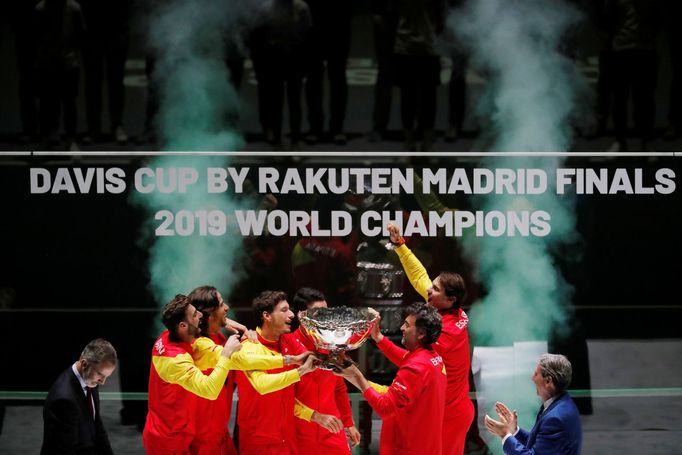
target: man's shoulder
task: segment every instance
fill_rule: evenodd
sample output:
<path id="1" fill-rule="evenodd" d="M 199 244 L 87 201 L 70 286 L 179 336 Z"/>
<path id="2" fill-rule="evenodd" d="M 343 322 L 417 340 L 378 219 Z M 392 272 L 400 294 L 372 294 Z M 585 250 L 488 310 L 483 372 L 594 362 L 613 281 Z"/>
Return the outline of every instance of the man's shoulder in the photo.
<path id="1" fill-rule="evenodd" d="M 69 367 L 58 376 L 49 390 L 46 400 L 51 401 L 63 399 L 73 399 L 74 393 L 77 389 L 77 383 L 78 381 L 70 367 Z"/>
<path id="2" fill-rule="evenodd" d="M 180 343 L 171 341 L 168 336 L 168 332 L 166 331 L 157 338 L 152 349 L 152 356 L 174 357 L 178 355 L 187 353 L 191 354 L 192 350 L 189 344 L 180 342 Z"/>
<path id="3" fill-rule="evenodd" d="M 564 393 L 556 399 L 556 404 L 555 409 L 559 412 L 565 414 L 578 415 L 579 412 L 575 403 L 571 397 L 568 393 Z"/>
<path id="4" fill-rule="evenodd" d="M 309 349 L 306 343 L 307 340 L 300 330 L 300 328 L 291 333 L 281 335 L 280 340 L 280 345 L 282 348 L 282 353 L 290 355 L 297 355 L 304 352 L 308 351 Z"/>
<path id="5" fill-rule="evenodd" d="M 568 393 L 564 393 L 555 400 L 551 407 L 546 413 L 543 419 L 545 421 L 552 421 L 562 426 L 569 427 L 573 427 L 580 426 L 580 417 L 577 407 Z"/>
<path id="6" fill-rule="evenodd" d="M 434 368 L 438 370 L 442 369 L 443 365 L 443 359 L 438 353 L 433 350 L 429 349 L 418 349 L 411 354 L 406 364 L 414 365 L 418 365 L 420 369 L 423 368 L 430 369 Z"/>

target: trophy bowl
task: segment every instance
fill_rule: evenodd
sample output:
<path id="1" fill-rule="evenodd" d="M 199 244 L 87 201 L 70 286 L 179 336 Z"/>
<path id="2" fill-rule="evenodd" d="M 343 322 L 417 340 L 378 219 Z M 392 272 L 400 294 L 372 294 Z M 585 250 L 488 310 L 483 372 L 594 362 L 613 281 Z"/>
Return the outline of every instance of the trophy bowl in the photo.
<path id="1" fill-rule="evenodd" d="M 369 308 L 352 308 L 341 306 L 330 308 L 316 308 L 300 312 L 298 316 L 303 333 L 312 341 L 322 362 L 318 367 L 327 370 L 338 370 L 339 366 L 348 366 L 350 361 L 345 357 L 345 352 L 359 348 L 367 339 L 378 317 L 369 312 Z"/>

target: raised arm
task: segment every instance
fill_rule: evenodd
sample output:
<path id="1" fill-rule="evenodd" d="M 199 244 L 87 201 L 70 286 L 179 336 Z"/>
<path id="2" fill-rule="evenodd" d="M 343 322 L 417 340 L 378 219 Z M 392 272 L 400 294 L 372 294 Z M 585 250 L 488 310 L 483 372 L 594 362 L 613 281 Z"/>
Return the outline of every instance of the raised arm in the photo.
<path id="1" fill-rule="evenodd" d="M 408 247 L 404 243 L 404 241 L 396 225 L 390 223 L 387 227 L 390 235 L 391 242 L 397 246 L 394 250 L 398 255 L 404 270 L 410 282 L 416 291 L 426 300 L 428 299 L 428 289 L 432 286 L 432 282 L 425 268 Z"/>

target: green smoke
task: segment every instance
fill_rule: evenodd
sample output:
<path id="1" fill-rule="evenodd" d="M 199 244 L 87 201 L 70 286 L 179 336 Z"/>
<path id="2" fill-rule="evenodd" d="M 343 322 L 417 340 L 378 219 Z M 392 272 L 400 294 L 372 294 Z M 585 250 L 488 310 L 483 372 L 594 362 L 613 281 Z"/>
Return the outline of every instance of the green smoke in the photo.
<path id="1" fill-rule="evenodd" d="M 150 45 L 157 60 L 152 83 L 157 85 L 160 96 L 160 106 L 156 126 L 165 149 L 170 150 L 234 150 L 243 146 L 243 138 L 234 131 L 230 121 L 241 108 L 238 94 L 229 82 L 229 72 L 225 65 L 226 49 L 229 40 L 235 40 L 236 31 L 245 12 L 236 8 L 236 3 L 228 0 L 173 0 L 163 4 L 152 14 L 149 37 Z"/>
<path id="2" fill-rule="evenodd" d="M 504 152 L 554 152 L 568 150 L 572 141 L 570 120 L 575 110 L 577 95 L 584 86 L 572 61 L 558 51 L 567 31 L 579 21 L 579 13 L 561 0 L 471 0 L 450 15 L 448 24 L 470 50 L 473 66 L 488 77 L 488 83 L 478 113 L 488 121 L 489 150 Z M 484 237 L 464 247 L 479 265 L 480 280 L 489 293 L 472 308 L 470 331 L 473 343 L 479 346 L 510 346 L 517 342 L 548 340 L 551 334 L 565 326 L 569 314 L 572 288 L 564 281 L 553 254 L 562 246 L 575 240 L 572 200 L 555 195 L 553 188 L 537 196 L 498 196 L 482 197 L 473 202 L 482 210 L 545 210 L 551 214 L 552 233 L 546 237 Z M 495 417 L 493 406 L 495 400 L 501 400 L 519 411 L 521 424 L 532 427 L 538 403 L 530 378 L 535 363 L 513 372 L 513 377 L 502 380 L 491 379 L 483 385 L 485 411 Z M 551 182 L 555 169 L 561 165 L 561 159 L 530 157 L 506 157 L 485 160 L 481 166 L 491 168 L 544 168 Z M 502 453 L 499 440 L 491 442 L 490 447 L 498 453 Z"/>
<path id="3" fill-rule="evenodd" d="M 239 258 L 241 246 L 241 235 L 234 224 L 229 222 L 230 215 L 237 209 L 243 208 L 244 203 L 224 194 L 208 194 L 206 190 L 206 167 L 221 167 L 224 163 L 224 157 L 206 157 L 166 156 L 154 161 L 149 167 L 163 168 L 166 173 L 172 168 L 191 167 L 198 171 L 199 181 L 189 187 L 186 193 L 175 192 L 166 194 L 156 191 L 147 194 L 133 193 L 132 202 L 144 208 L 148 215 L 142 230 L 141 244 L 149 249 L 149 262 L 150 288 L 157 303 L 162 306 L 178 293 L 186 294 L 195 287 L 205 284 L 212 284 L 227 295 L 231 287 L 239 277 L 238 269 L 234 266 L 235 260 Z M 201 235 L 202 223 L 201 216 L 196 214 L 203 210 L 207 212 L 218 211 L 225 213 L 228 219 L 226 232 L 221 235 Z M 176 234 L 171 236 L 156 236 L 155 231 L 161 224 L 161 220 L 156 220 L 154 214 L 162 210 L 166 210 L 175 215 L 175 220 L 169 227 Z M 183 236 L 181 228 L 187 229 L 190 222 L 192 235 Z M 177 217 L 180 211 L 190 212 L 193 216 Z"/>
<path id="4" fill-rule="evenodd" d="M 156 133 L 165 151 L 213 151 L 238 150 L 245 142 L 233 125 L 240 108 L 239 95 L 229 81 L 229 73 L 225 64 L 226 48 L 248 10 L 241 9 L 239 2 L 227 0 L 173 0 L 159 3 L 150 16 L 149 45 L 154 54 L 156 63 L 152 81 L 159 94 L 159 111 L 155 121 Z M 144 209 L 147 215 L 147 222 L 142 228 L 141 242 L 149 251 L 149 265 L 150 289 L 157 304 L 162 306 L 178 293 L 186 294 L 197 286 L 205 284 L 215 285 L 226 296 L 238 277 L 235 264 L 240 255 L 241 235 L 228 225 L 227 232 L 222 235 L 201 235 L 199 225 L 202 221 L 196 214 L 202 211 L 221 211 L 229 217 L 240 204 L 229 193 L 207 194 L 205 179 L 207 167 L 225 167 L 230 163 L 226 157 L 172 156 L 155 158 L 146 166 L 168 170 L 178 167 L 191 167 L 198 171 L 200 180 L 184 194 L 177 192 L 162 194 L 158 190 L 147 194 L 133 193 L 131 203 Z M 157 236 L 154 231 L 162 222 L 154 217 L 162 209 L 176 215 L 175 224 L 182 221 L 176 217 L 181 210 L 194 214 L 192 235 Z M 186 216 L 182 222 L 189 222 Z"/>

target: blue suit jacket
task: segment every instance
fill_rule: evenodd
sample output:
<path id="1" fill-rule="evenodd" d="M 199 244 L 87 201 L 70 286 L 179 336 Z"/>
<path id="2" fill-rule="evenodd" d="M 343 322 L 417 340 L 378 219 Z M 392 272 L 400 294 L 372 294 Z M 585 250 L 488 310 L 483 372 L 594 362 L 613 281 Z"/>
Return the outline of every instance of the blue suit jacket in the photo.
<path id="1" fill-rule="evenodd" d="M 582 434 L 579 412 L 573 401 L 568 394 L 564 393 L 556 398 L 549 407 L 538 419 L 530 432 L 520 428 L 516 435 L 506 439 L 503 448 L 506 455 L 577 455 L 581 454 Z"/>

